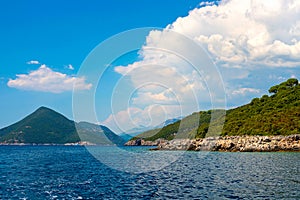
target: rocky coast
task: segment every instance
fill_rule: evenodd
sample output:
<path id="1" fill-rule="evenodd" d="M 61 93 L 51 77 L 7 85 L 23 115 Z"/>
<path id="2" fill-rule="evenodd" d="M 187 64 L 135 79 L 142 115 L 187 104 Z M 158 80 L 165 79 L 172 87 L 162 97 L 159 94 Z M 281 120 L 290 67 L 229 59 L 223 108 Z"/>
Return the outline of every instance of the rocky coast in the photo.
<path id="1" fill-rule="evenodd" d="M 155 141 L 146 141 L 142 139 L 132 140 L 126 143 L 126 145 L 131 146 L 158 146 L 151 150 L 179 150 L 202 151 L 217 151 L 240 152 L 264 152 L 287 151 L 300 151 L 300 136 L 298 133 L 297 135 L 281 136 L 233 136 L 215 137 L 211 137 L 200 139 L 176 139 L 169 141 L 163 139 L 159 139 Z"/>
<path id="2" fill-rule="evenodd" d="M 130 140 L 126 143 L 125 142 L 125 146 L 159 146 L 168 142 L 168 140 L 162 139 L 158 139 L 154 141 L 149 141 L 139 138 L 140 139 Z"/>

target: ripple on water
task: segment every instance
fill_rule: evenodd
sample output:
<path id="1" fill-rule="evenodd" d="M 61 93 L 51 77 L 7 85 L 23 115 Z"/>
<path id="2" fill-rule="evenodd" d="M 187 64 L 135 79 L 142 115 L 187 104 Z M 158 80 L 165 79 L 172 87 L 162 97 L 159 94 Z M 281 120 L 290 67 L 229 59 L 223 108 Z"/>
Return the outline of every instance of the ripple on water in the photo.
<path id="1" fill-rule="evenodd" d="M 102 164 L 89 154 L 84 147 L 42 146 L 37 147 L 29 146 L 0 146 L 0 199 L 121 199 L 205 199 L 300 199 L 300 169 L 300 153 L 210 153 L 198 156 L 203 152 L 187 152 L 180 159 L 159 171 L 137 174 L 132 174 L 114 170 Z M 161 152 L 153 152 L 158 158 Z"/>

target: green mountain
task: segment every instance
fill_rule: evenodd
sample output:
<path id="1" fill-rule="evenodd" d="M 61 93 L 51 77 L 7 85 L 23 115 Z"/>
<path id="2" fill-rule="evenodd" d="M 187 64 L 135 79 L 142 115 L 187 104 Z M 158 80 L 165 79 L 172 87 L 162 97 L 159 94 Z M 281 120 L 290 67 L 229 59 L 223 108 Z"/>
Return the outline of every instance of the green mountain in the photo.
<path id="1" fill-rule="evenodd" d="M 220 135 L 224 136 L 243 135 L 281 135 L 300 134 L 300 86 L 297 79 L 292 78 L 284 82 L 269 89 L 270 96 L 264 95 L 260 98 L 255 98 L 248 104 L 229 110 L 213 110 L 196 112 L 191 115 L 186 117 L 181 120 L 166 126 L 160 129 L 156 129 L 145 132 L 131 139 L 134 140 L 140 138 L 149 141 L 153 141 L 160 138 L 171 140 L 175 138 L 201 138 Z"/>
<path id="2" fill-rule="evenodd" d="M 64 116 L 57 112 L 45 107 L 41 107 L 34 112 L 18 122 L 2 129 L 0 129 L 0 142 L 4 143 L 31 143 L 42 144 L 49 143 L 56 144 L 73 143 L 81 141 L 85 141 L 93 143 L 105 145 L 112 144 L 123 145 L 125 141 L 110 130 L 106 127 L 88 123 L 84 122 L 77 123 L 73 121 L 68 119 Z M 79 138 L 78 132 L 81 136 Z"/>
<path id="3" fill-rule="evenodd" d="M 86 122 L 80 122 L 76 124 L 77 131 L 80 135 L 80 137 L 82 141 L 87 141 L 98 144 L 103 145 L 113 145 L 115 144 L 119 146 L 123 145 L 126 141 L 121 137 L 117 135 L 108 128 L 104 126 L 94 124 Z"/>
<path id="4" fill-rule="evenodd" d="M 222 134 L 225 135 L 280 135 L 300 134 L 300 86 L 297 79 L 290 79 L 285 82 L 274 86 L 269 89 L 270 96 L 264 95 L 260 98 L 255 98 L 248 104 L 228 111 L 226 117 L 224 128 Z"/>

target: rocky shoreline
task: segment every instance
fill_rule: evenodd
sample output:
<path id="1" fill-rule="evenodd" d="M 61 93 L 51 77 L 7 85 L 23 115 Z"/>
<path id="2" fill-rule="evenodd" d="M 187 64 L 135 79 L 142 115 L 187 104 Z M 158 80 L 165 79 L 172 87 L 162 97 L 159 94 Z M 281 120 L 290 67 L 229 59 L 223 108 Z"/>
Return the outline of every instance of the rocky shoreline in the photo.
<path id="1" fill-rule="evenodd" d="M 133 140 L 126 143 L 125 145 L 130 146 L 158 146 L 151 150 L 179 150 L 202 151 L 215 151 L 238 152 L 265 152 L 288 151 L 296 151 L 300 152 L 300 136 L 298 133 L 297 135 L 281 136 L 234 136 L 216 137 L 212 137 L 201 139 L 176 139 L 169 141 L 159 139 L 153 142 L 151 141 L 146 141 L 142 139 Z"/>
<path id="2" fill-rule="evenodd" d="M 154 141 L 149 141 L 142 139 L 138 138 L 140 139 L 133 140 L 129 140 L 126 144 L 125 142 L 125 146 L 158 146 L 167 142 L 168 142 L 168 140 L 162 139 L 158 139 Z"/>

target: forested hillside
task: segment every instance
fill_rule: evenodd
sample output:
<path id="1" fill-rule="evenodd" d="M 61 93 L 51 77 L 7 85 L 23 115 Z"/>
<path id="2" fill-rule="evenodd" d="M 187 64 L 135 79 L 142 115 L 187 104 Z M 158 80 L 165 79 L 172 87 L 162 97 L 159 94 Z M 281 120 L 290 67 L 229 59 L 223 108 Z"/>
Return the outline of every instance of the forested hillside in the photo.
<path id="1" fill-rule="evenodd" d="M 34 112 L 18 122 L 2 129 L 0 129 L 0 143 L 17 143 L 40 144 L 57 144 L 74 143 L 82 141 L 100 145 L 122 145 L 126 142 L 122 138 L 111 131 L 111 130 L 104 126 L 89 123 L 85 122 L 81 122 L 77 123 L 73 121 L 68 119 L 61 114 L 55 111 L 45 107 L 41 107 Z"/>
<path id="2" fill-rule="evenodd" d="M 290 79 L 285 82 L 270 88 L 269 91 L 271 95 L 264 95 L 260 98 L 254 98 L 249 104 L 227 111 L 224 127 L 222 134 L 226 135 L 286 135 L 300 133 L 300 87 L 297 79 Z"/>
<path id="3" fill-rule="evenodd" d="M 164 127 L 161 129 L 157 129 L 148 131 L 139 135 L 133 139 L 141 138 L 152 141 L 161 138 L 169 140 L 176 138 L 201 138 L 209 136 L 226 135 L 287 135 L 300 133 L 300 86 L 297 79 L 292 78 L 280 84 L 274 86 L 269 89 L 270 95 L 264 95 L 260 98 L 255 98 L 248 104 L 226 111 L 226 117 L 223 110 L 205 111 L 201 111 L 193 114 L 177 122 Z M 214 119 L 211 119 L 211 113 L 214 112 Z M 219 129 L 224 123 L 223 129 Z"/>

